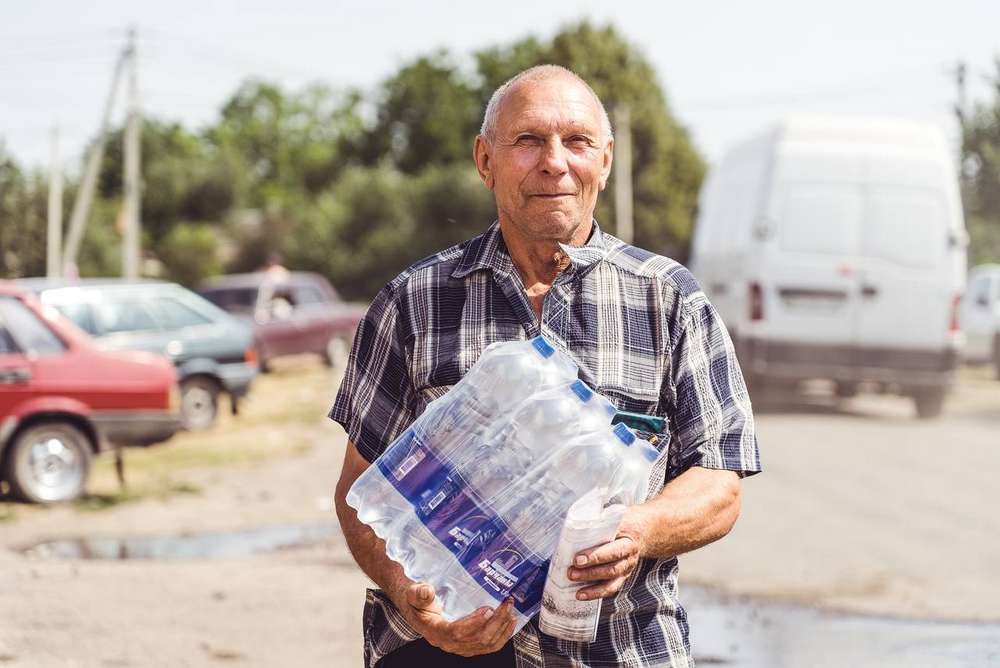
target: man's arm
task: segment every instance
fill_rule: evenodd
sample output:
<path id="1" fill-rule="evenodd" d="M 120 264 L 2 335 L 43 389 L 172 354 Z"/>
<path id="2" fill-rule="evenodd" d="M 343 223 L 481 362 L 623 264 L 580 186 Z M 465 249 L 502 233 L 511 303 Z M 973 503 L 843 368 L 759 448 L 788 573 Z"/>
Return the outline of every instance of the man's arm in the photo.
<path id="1" fill-rule="evenodd" d="M 698 548 L 722 538 L 730 531 L 739 515 L 740 505 L 740 484 L 738 475 L 732 471 L 692 467 L 665 486 L 657 496 L 642 504 L 630 507 L 624 516 L 615 541 L 578 553 L 574 566 L 569 569 L 569 579 L 578 581 L 599 583 L 579 590 L 577 597 L 582 600 L 612 596 L 618 593 L 637 565 L 639 558 L 669 558 Z"/>
<path id="2" fill-rule="evenodd" d="M 342 530 L 352 555 L 364 573 L 386 593 L 412 628 L 433 645 L 451 653 L 467 656 L 489 653 L 499 650 L 513 634 L 516 619 L 512 610 L 512 600 L 508 599 L 496 609 L 480 608 L 465 618 L 448 623 L 441 615 L 433 588 L 429 584 L 415 583 L 406 577 L 401 566 L 386 556 L 385 544 L 369 527 L 358 520 L 355 510 L 346 503 L 346 495 L 352 484 L 370 466 L 353 444 L 348 442 L 341 474 L 335 490 L 335 506 Z"/>

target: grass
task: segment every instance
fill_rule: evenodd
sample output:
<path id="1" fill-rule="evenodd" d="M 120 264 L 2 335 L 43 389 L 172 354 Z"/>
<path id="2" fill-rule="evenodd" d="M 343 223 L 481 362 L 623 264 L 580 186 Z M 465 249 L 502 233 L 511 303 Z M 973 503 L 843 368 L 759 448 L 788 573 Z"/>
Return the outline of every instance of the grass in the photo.
<path id="1" fill-rule="evenodd" d="M 179 433 L 168 442 L 145 448 L 128 448 L 123 451 L 126 490 L 121 489 L 116 476 L 113 456 L 97 457 L 93 463 L 88 484 L 88 495 L 73 504 L 81 511 L 100 511 L 145 498 L 168 498 L 175 495 L 203 493 L 201 487 L 188 478 L 193 470 L 209 468 L 246 467 L 275 458 L 301 455 L 310 450 L 327 427 L 325 416 L 333 400 L 339 376 L 308 355 L 275 361 L 273 373 L 258 375 L 249 395 L 240 403 L 240 416 L 231 416 L 229 402 L 221 398 L 217 423 L 207 431 L 195 433 Z M 0 502 L 0 522 L 14 520 L 20 511 L 33 512 L 45 510 L 8 502 Z"/>

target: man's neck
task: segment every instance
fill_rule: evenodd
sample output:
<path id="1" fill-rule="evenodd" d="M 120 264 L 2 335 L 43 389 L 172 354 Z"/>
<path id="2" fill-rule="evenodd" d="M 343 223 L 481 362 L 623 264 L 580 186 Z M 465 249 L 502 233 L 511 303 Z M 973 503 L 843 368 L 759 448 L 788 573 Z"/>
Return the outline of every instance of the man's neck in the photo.
<path id="1" fill-rule="evenodd" d="M 550 287 L 558 275 L 569 266 L 569 259 L 560 247 L 559 241 L 552 239 L 529 239 L 518 233 L 514 225 L 505 224 L 501 218 L 500 229 L 513 263 L 526 289 L 531 293 L 533 288 L 543 286 Z M 578 227 L 567 241 L 561 242 L 571 246 L 581 246 L 585 244 L 591 233 L 593 222 L 589 221 Z"/>

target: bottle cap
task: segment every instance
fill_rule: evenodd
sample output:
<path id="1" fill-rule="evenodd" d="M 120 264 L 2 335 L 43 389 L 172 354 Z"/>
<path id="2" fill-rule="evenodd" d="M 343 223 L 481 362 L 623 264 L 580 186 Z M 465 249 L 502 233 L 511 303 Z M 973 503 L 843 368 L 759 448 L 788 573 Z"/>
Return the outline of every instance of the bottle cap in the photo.
<path id="1" fill-rule="evenodd" d="M 543 358 L 548 358 L 554 354 L 555 350 L 549 342 L 542 336 L 534 337 L 531 342 L 533 346 Z"/>
<path id="2" fill-rule="evenodd" d="M 652 464 L 658 459 L 660 453 L 656 448 L 647 442 L 643 442 L 641 445 L 640 450 L 645 459 Z"/>
<path id="3" fill-rule="evenodd" d="M 582 402 L 586 402 L 590 400 L 594 393 L 589 387 L 580 380 L 576 380 L 571 384 L 570 388 L 578 397 Z"/>
<path id="4" fill-rule="evenodd" d="M 636 439 L 636 435 L 627 426 L 622 423 L 617 423 L 613 429 L 614 433 L 625 445 L 630 446 Z"/>

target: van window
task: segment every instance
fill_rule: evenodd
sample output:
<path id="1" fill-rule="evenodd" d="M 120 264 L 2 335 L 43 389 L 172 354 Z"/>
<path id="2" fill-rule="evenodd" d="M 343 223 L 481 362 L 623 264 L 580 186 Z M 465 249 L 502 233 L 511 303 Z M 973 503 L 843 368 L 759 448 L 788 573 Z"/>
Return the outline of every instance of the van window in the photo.
<path id="1" fill-rule="evenodd" d="M 6 332 L 7 343 L 0 342 L 0 347 L 5 346 L 11 347 L 13 352 L 19 347 L 26 352 L 42 355 L 60 353 L 65 350 L 66 346 L 38 317 L 35 313 L 18 300 L 6 297 L 0 299 L 0 328 Z M 15 339 L 20 346 L 14 345 Z"/>
<path id="2" fill-rule="evenodd" d="M 897 264 L 916 267 L 935 267 L 943 258 L 948 246 L 947 223 L 948 215 L 940 196 L 934 190 L 897 186 L 880 185 L 869 188 L 863 238 L 863 253 L 868 256 L 887 259 Z"/>
<path id="3" fill-rule="evenodd" d="M 834 184 L 789 183 L 787 187 L 778 222 L 780 245 L 784 251 L 832 254 L 855 254 L 858 247 L 858 231 L 861 214 L 861 200 L 859 191 L 855 186 Z"/>

